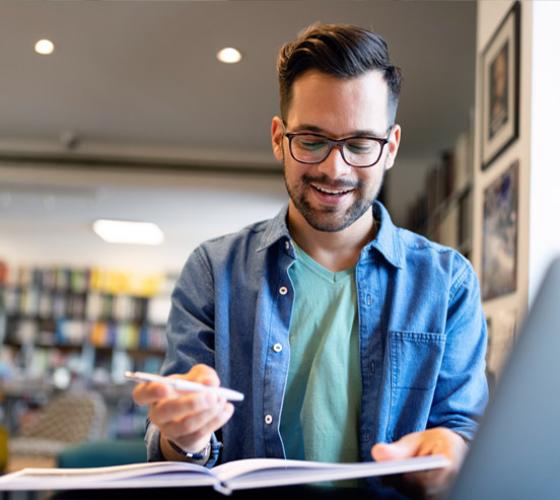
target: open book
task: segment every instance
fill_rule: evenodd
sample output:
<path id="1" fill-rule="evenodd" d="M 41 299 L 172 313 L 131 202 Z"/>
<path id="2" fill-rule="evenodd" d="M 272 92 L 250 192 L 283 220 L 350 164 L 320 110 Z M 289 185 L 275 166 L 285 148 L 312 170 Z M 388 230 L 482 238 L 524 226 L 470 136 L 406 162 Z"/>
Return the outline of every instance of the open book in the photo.
<path id="1" fill-rule="evenodd" d="M 449 465 L 449 461 L 443 456 L 431 456 L 383 462 L 348 463 L 344 464 L 276 459 L 248 459 L 229 462 L 210 469 L 198 465 L 182 462 L 155 462 L 106 467 L 73 469 L 39 468 L 28 468 L 0 477 L 0 490 L 73 490 L 82 489 L 209 486 L 225 494 L 230 494 L 233 490 L 288 485 L 369 477 L 440 468 Z"/>

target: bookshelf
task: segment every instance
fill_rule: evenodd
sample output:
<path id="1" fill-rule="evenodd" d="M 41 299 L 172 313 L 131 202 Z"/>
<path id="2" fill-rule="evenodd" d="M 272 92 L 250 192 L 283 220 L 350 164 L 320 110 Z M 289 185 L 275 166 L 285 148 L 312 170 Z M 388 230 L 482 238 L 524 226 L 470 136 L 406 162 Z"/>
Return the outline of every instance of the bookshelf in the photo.
<path id="1" fill-rule="evenodd" d="M 440 243 L 457 249 L 466 257 L 470 259 L 472 251 L 473 215 L 472 133 L 464 133 L 459 136 L 453 149 L 442 153 L 439 162 L 432 167 L 428 172 L 425 179 L 425 189 L 409 206 L 407 212 L 407 227 L 412 230 Z"/>
<path id="2" fill-rule="evenodd" d="M 145 409 L 135 407 L 130 397 L 131 385 L 124 383 L 123 373 L 127 370 L 159 371 L 165 351 L 165 325 L 170 305 L 171 289 L 176 279 L 174 275 L 150 275 L 140 276 L 133 273 L 95 268 L 77 268 L 59 266 L 43 267 L 9 267 L 4 262 L 0 266 L 0 392 L 15 404 L 11 428 L 17 428 L 17 415 L 34 406 L 41 406 L 58 390 L 81 386 L 96 390 L 102 394 L 112 415 L 108 434 L 114 437 L 127 436 L 144 433 Z"/>

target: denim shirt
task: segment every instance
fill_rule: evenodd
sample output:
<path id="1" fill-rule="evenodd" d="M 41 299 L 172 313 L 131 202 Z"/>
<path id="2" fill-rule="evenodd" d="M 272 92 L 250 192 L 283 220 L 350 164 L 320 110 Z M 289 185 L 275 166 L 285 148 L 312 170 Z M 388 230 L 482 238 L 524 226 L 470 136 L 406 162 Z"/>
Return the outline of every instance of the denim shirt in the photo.
<path id="1" fill-rule="evenodd" d="M 371 461 L 371 447 L 378 442 L 391 442 L 409 433 L 439 426 L 447 427 L 470 441 L 487 401 L 487 387 L 485 375 L 486 327 L 481 305 L 478 281 L 470 263 L 455 250 L 439 245 L 409 231 L 394 226 L 387 211 L 378 201 L 372 207 L 378 225 L 376 237 L 361 250 L 356 270 L 362 388 L 359 440 L 361 461 Z M 296 257 L 286 222 L 286 206 L 275 218 L 254 224 L 236 233 L 205 242 L 192 253 L 182 271 L 172 295 L 172 304 L 167 331 L 168 347 L 161 374 L 185 373 L 196 363 L 204 363 L 215 368 L 223 385 L 245 393 L 245 401 L 235 404 L 235 411 L 230 421 L 213 438 L 213 456 L 208 465 L 216 463 L 220 439 L 223 444 L 222 462 L 254 457 L 285 457 L 279 427 L 290 356 L 288 334 L 294 297 L 288 269 Z M 163 459 L 159 447 L 159 430 L 149 423 L 146 435 L 149 460 Z"/>

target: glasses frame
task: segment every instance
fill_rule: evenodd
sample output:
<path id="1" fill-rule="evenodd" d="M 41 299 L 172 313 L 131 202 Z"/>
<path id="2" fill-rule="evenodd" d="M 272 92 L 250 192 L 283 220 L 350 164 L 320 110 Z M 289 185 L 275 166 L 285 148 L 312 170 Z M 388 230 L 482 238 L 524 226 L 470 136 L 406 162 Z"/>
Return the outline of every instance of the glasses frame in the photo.
<path id="1" fill-rule="evenodd" d="M 310 132 L 302 132 L 292 133 L 284 132 L 284 136 L 288 138 L 289 148 L 290 154 L 294 160 L 300 163 L 312 165 L 321 163 L 326 160 L 331 153 L 333 148 L 337 148 L 340 152 L 341 156 L 346 164 L 354 168 L 369 168 L 377 164 L 381 158 L 385 145 L 390 142 L 389 138 L 390 132 L 394 126 L 392 124 L 388 129 L 387 133 L 389 134 L 386 138 L 382 138 L 364 135 L 351 136 L 339 139 L 333 139 L 321 134 Z M 378 142 L 381 146 L 377 159 L 372 163 L 365 165 L 354 165 L 347 160 L 344 153 L 344 147 L 348 141 L 353 139 L 369 139 Z M 328 149 L 323 159 L 319 161 L 312 162 L 299 160 L 294 154 L 292 148 L 292 142 L 293 138 L 302 135 L 318 137 L 324 140 L 328 143 Z"/>

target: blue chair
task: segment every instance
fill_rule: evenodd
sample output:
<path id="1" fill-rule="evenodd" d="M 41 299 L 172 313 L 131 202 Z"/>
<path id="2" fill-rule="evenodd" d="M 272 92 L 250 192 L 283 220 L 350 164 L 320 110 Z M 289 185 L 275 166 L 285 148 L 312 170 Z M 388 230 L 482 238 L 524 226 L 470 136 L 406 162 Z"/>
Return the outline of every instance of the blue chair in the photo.
<path id="1" fill-rule="evenodd" d="M 95 467 L 119 465 L 134 463 L 141 463 L 147 461 L 147 453 L 143 438 L 134 438 L 136 439 L 106 440 L 84 443 L 65 449 L 58 454 L 57 461 L 57 466 L 63 468 L 76 468 Z"/>

